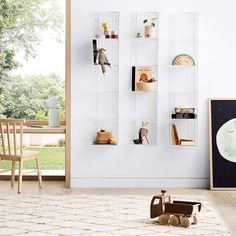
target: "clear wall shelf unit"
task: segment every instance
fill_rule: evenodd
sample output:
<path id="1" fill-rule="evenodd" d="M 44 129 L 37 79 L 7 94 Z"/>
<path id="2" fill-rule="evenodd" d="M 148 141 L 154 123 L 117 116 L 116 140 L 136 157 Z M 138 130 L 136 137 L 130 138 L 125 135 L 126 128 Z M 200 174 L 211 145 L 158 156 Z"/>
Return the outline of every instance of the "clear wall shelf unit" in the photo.
<path id="1" fill-rule="evenodd" d="M 119 110 L 119 12 L 102 12 L 100 13 L 96 13 L 94 17 L 94 38 L 91 39 L 91 44 L 93 47 L 93 57 L 92 68 L 93 74 L 92 79 L 93 107 L 90 109 L 93 109 L 93 120 L 92 143 L 96 145 L 113 145 L 118 144 Z M 104 74 L 100 65 L 96 58 L 98 58 L 96 51 L 102 48 L 105 49 L 104 52 L 111 66 L 105 65 L 106 73 Z M 100 130 L 104 128 L 105 132 L 102 135 L 101 139 L 98 138 Z"/>
<path id="2" fill-rule="evenodd" d="M 183 146 L 195 146 L 198 142 L 197 128 L 198 118 L 198 54 L 197 52 L 198 48 L 198 17 L 197 13 L 191 13 L 178 13 L 170 15 L 170 89 L 170 142 L 172 145 Z"/>
<path id="3" fill-rule="evenodd" d="M 130 36 L 131 46 L 131 63 L 130 70 L 132 70 L 130 84 L 131 84 L 130 89 L 130 143 L 133 144 L 157 145 L 157 127 L 158 93 L 158 58 L 159 50 L 158 52 L 159 40 L 159 14 L 156 12 L 144 12 L 142 13 L 133 13 L 131 16 L 131 32 Z M 146 125 L 143 126 L 148 129 L 148 142 L 144 136 L 141 144 L 140 139 L 142 123 Z M 146 23 L 142 22 L 146 19 Z"/>

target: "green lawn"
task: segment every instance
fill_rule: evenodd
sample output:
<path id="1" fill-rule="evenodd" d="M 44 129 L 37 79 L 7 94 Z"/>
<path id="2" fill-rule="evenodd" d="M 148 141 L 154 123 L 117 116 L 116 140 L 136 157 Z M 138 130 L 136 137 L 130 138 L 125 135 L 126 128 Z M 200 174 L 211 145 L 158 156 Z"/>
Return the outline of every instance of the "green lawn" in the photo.
<path id="1" fill-rule="evenodd" d="M 48 148 L 44 147 L 42 148 L 25 148 L 27 149 L 25 150 L 36 151 L 40 152 L 40 157 L 41 169 L 44 170 L 61 170 L 65 169 L 65 148 Z M 35 169 L 36 166 L 35 163 L 37 161 L 33 160 L 29 160 L 31 161 L 26 161 L 24 164 L 24 168 L 27 169 Z M 11 162 L 6 161 L 2 161 L 1 164 L 1 169 L 6 169 L 11 168 Z"/>

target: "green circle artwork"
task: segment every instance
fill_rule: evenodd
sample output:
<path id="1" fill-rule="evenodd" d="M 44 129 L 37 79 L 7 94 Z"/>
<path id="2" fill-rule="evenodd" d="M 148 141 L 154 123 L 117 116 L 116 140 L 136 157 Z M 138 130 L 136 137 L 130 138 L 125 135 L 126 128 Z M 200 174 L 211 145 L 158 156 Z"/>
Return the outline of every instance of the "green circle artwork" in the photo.
<path id="1" fill-rule="evenodd" d="M 236 122 L 236 118 L 235 118 L 228 121 L 220 127 L 220 128 L 217 133 L 216 137 L 216 141 L 217 147 L 222 157 L 229 161 L 234 162 L 236 163 Z"/>

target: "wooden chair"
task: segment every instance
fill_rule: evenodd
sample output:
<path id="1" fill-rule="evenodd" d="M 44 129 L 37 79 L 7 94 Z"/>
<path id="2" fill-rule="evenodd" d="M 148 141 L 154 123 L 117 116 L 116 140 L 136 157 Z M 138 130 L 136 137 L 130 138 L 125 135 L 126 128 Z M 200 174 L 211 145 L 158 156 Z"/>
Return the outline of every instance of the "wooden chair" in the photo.
<path id="1" fill-rule="evenodd" d="M 42 186 L 42 179 L 39 160 L 39 152 L 31 151 L 23 151 L 23 128 L 24 120 L 14 119 L 0 119 L 0 136 L 2 149 L 0 152 L 0 170 L 1 168 L 1 161 L 5 160 L 12 162 L 12 167 L 10 170 L 6 170 L 0 171 L 0 173 L 5 173 L 3 172 L 11 171 L 11 185 L 14 186 L 15 176 L 15 166 L 16 162 L 19 162 L 18 188 L 18 193 L 21 193 L 22 181 L 23 174 L 29 174 L 37 172 L 38 176 L 39 183 L 40 189 Z M 30 171 L 23 173 L 24 162 L 32 159 L 36 159 L 36 170 Z M 18 132 L 20 137 L 17 139 Z"/>
<path id="2" fill-rule="evenodd" d="M 193 139 L 189 139 L 179 138 L 179 136 L 176 125 L 172 123 L 171 125 L 172 131 L 172 140 L 174 145 L 192 145 L 194 144 L 194 140 Z"/>

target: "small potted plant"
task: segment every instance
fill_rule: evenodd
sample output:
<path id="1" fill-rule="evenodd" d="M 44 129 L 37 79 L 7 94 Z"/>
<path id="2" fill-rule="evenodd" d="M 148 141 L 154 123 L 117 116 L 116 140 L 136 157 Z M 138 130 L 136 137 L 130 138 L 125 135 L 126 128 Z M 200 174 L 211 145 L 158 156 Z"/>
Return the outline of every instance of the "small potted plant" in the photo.
<path id="1" fill-rule="evenodd" d="M 151 18 L 149 19 L 145 19 L 143 22 L 145 26 L 144 32 L 144 36 L 147 38 L 154 38 L 155 36 L 155 30 L 156 22 L 157 18 Z"/>

